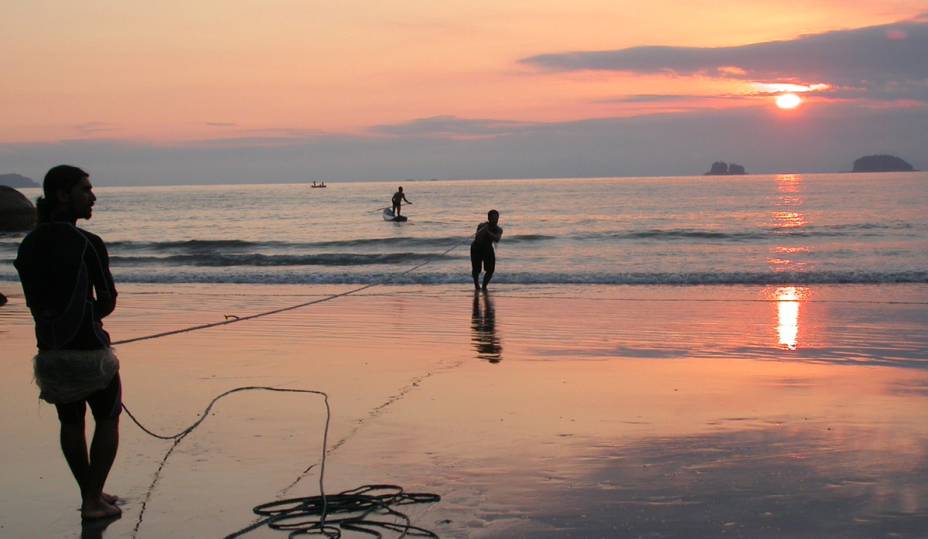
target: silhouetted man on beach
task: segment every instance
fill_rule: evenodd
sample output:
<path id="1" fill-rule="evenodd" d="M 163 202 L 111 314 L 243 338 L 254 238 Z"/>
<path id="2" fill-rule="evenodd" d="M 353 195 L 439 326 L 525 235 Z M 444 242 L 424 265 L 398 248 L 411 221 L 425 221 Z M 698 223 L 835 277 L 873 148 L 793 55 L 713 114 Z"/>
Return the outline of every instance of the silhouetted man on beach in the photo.
<path id="1" fill-rule="evenodd" d="M 485 291 L 495 271 L 495 251 L 494 244 L 500 241 L 503 232 L 502 228 L 498 226 L 499 212 L 494 209 L 488 212 L 488 221 L 478 225 L 470 250 L 473 280 L 475 288 L 480 288 L 479 281 L 479 276 L 481 272 L 481 266 L 485 272 L 482 287 Z"/>
<path id="2" fill-rule="evenodd" d="M 84 520 L 118 516 L 122 512 L 116 505 L 117 498 L 104 492 L 104 485 L 116 455 L 118 444 L 118 420 L 122 407 L 118 360 L 110 348 L 110 338 L 102 325 L 102 319 L 115 309 L 117 292 L 109 269 L 106 247 L 99 237 L 75 226 L 78 219 L 90 219 L 95 199 L 88 173 L 76 167 L 61 164 L 48 171 L 43 184 L 44 196 L 37 200 L 38 224 L 23 240 L 14 264 L 19 273 L 27 303 L 34 318 L 38 352 L 34 359 L 34 371 L 41 398 L 55 405 L 60 422 L 60 444 L 68 465 L 80 488 L 82 498 L 81 515 Z M 84 423 L 87 403 L 91 408 L 96 424 L 91 446 L 88 453 Z"/>
<path id="3" fill-rule="evenodd" d="M 404 200 L 407 204 L 411 204 L 411 202 L 407 200 L 403 191 L 403 187 L 399 186 L 397 192 L 393 194 L 392 201 L 392 208 L 394 216 L 399 217 L 401 213 L 401 205 Z"/>

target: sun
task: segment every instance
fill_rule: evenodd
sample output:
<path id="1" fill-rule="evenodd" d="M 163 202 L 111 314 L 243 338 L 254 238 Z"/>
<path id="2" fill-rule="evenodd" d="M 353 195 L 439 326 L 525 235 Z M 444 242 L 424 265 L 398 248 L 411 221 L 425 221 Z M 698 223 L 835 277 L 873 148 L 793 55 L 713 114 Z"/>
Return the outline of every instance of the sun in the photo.
<path id="1" fill-rule="evenodd" d="M 802 103 L 802 99 L 797 95 L 793 93 L 787 93 L 776 96 L 776 104 L 778 108 L 785 109 L 793 109 L 797 107 Z"/>

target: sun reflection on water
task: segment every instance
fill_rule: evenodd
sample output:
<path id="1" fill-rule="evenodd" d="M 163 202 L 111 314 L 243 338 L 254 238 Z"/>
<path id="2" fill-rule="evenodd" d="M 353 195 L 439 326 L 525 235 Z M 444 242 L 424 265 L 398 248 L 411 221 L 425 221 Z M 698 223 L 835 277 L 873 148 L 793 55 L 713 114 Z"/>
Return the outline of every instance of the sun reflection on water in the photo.
<path id="1" fill-rule="evenodd" d="M 807 288 L 789 286 L 777 288 L 772 294 L 777 303 L 777 326 L 778 344 L 789 350 L 797 350 L 798 344 L 801 301 L 807 297 Z"/>
<path id="2" fill-rule="evenodd" d="M 775 177 L 777 195 L 774 201 L 775 208 L 772 213 L 774 234 L 783 234 L 784 241 L 796 240 L 794 231 L 803 228 L 809 224 L 805 214 L 800 209 L 803 203 L 803 199 L 801 194 L 802 180 L 801 174 L 782 174 Z M 796 260 L 796 255 L 809 254 L 809 249 L 805 247 L 782 245 L 771 247 L 771 255 L 767 261 L 773 271 L 780 272 L 801 270 L 805 264 Z"/>
<path id="3" fill-rule="evenodd" d="M 780 229 L 798 228 L 806 225 L 807 223 L 805 217 L 802 213 L 794 211 L 779 211 L 774 212 L 775 226 Z"/>
<path id="4" fill-rule="evenodd" d="M 788 229 L 801 227 L 808 224 L 806 217 L 799 209 L 803 202 L 801 194 L 802 180 L 801 174 L 782 174 L 775 177 L 778 195 L 776 202 L 779 209 L 773 212 L 774 226 L 778 229 Z"/>

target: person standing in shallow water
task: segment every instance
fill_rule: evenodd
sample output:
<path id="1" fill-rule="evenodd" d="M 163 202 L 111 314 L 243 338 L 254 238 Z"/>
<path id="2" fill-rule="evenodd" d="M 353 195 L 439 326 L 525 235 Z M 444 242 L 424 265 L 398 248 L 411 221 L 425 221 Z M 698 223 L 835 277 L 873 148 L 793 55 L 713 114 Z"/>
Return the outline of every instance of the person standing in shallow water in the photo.
<path id="1" fill-rule="evenodd" d="M 403 191 L 403 187 L 399 186 L 397 192 L 393 194 L 392 201 L 392 207 L 393 213 L 395 217 L 399 217 L 401 214 L 401 206 L 403 201 L 411 205 L 411 202 L 407 200 Z"/>
<path id="2" fill-rule="evenodd" d="M 34 359 L 35 380 L 40 390 L 40 398 L 55 405 L 60 422 L 60 444 L 69 467 L 79 486 L 82 499 L 81 515 L 84 520 L 119 516 L 122 512 L 116 505 L 117 497 L 106 493 L 103 489 L 118 449 L 118 419 L 122 409 L 119 363 L 110 346 L 110 338 L 102 325 L 102 319 L 114 311 L 117 293 L 109 267 L 106 247 L 99 237 L 76 226 L 77 219 L 90 219 L 96 198 L 87 173 L 76 167 L 61 164 L 48 171 L 43 184 L 44 196 L 37 200 L 38 224 L 23 240 L 14 264 L 19 273 L 27 304 L 34 318 L 38 352 Z M 96 422 L 92 443 L 88 451 L 85 433 L 85 416 L 88 403 Z"/>
<path id="3" fill-rule="evenodd" d="M 499 217 L 499 212 L 494 209 L 488 212 L 488 220 L 478 226 L 470 250 L 472 266 L 472 275 L 475 288 L 480 288 L 479 279 L 482 268 L 485 273 L 483 278 L 482 289 L 486 290 L 489 283 L 495 271 L 495 248 L 494 244 L 500 241 L 503 231 L 498 225 Z"/>

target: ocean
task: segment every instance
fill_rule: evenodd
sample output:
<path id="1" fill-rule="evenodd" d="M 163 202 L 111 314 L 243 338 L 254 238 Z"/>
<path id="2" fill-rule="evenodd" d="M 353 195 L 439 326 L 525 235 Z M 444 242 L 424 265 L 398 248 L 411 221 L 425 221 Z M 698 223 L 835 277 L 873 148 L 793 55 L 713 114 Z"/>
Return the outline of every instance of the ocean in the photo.
<path id="1" fill-rule="evenodd" d="M 928 283 L 928 172 L 869 174 L 792 174 L 719 177 L 642 177 L 579 179 L 487 180 L 328 183 L 327 189 L 312 189 L 308 184 L 232 185 L 137 187 L 96 187 L 97 201 L 92 219 L 79 225 L 102 236 L 108 245 L 113 274 L 118 283 L 447 284 L 470 283 L 469 240 L 489 209 L 499 209 L 504 235 L 498 246 L 496 284 L 599 285 L 707 285 L 722 284 L 775 285 Z M 18 280 L 12 264 L 22 234 L 0 235 L 0 281 Z M 402 208 L 408 223 L 385 222 L 380 214 L 399 184 L 413 203 Z M 37 189 L 21 190 L 33 201 L 41 192 Z"/>

